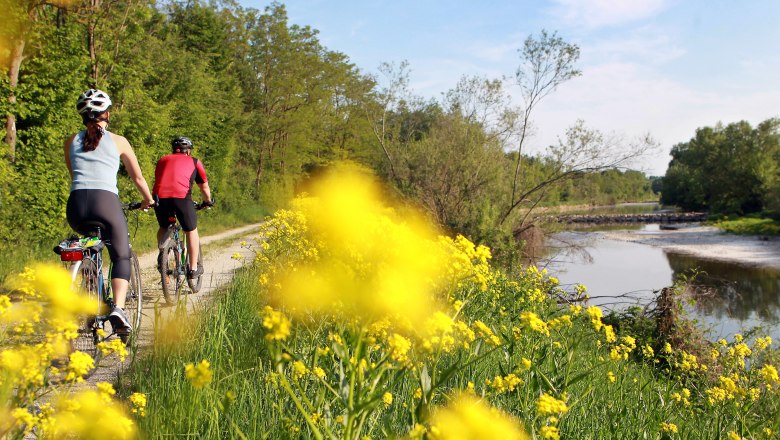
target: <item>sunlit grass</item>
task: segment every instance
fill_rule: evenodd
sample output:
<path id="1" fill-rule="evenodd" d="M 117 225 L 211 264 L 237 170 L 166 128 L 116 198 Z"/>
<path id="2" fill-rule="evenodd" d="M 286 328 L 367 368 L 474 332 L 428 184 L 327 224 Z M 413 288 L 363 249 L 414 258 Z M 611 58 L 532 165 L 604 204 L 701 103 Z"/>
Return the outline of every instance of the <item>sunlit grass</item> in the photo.
<path id="1" fill-rule="evenodd" d="M 719 220 L 713 224 L 725 232 L 742 235 L 756 235 L 773 236 L 780 235 L 780 221 L 764 218 L 751 218 L 746 217 L 733 220 Z"/>

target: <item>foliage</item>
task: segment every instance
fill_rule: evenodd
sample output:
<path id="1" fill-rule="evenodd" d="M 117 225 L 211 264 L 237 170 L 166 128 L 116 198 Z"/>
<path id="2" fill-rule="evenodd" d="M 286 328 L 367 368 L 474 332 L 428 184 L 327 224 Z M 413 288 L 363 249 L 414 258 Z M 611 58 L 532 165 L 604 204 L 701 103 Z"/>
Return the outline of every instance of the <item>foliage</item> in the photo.
<path id="1" fill-rule="evenodd" d="M 671 150 L 672 160 L 663 181 L 662 203 L 679 206 L 687 210 L 708 210 L 713 213 L 726 214 L 746 214 L 776 208 L 779 188 L 777 179 L 778 161 L 780 150 L 780 119 L 768 119 L 754 128 L 745 121 L 696 129 L 696 134 L 690 141 L 678 144 Z"/>

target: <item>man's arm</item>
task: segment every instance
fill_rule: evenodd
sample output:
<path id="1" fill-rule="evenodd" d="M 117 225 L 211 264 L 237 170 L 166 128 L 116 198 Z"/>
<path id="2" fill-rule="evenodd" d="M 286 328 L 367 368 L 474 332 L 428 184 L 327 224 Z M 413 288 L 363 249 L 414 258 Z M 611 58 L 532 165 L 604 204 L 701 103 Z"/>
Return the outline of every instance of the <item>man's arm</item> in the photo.
<path id="1" fill-rule="evenodd" d="M 203 200 L 203 202 L 207 203 L 211 203 L 212 200 L 209 185 L 207 181 L 206 182 L 197 184 L 201 192 Z"/>

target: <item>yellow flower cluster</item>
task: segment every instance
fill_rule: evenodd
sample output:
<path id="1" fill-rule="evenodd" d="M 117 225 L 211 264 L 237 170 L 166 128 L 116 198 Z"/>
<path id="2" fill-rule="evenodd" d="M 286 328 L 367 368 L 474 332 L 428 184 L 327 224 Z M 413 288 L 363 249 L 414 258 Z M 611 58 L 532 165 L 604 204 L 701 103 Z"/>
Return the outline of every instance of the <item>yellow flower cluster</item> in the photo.
<path id="1" fill-rule="evenodd" d="M 185 366 L 185 377 L 195 389 L 200 389 L 208 385 L 212 381 L 213 373 L 210 368 L 210 364 L 207 360 L 203 360 L 197 364 L 190 363 Z"/>
<path id="2" fill-rule="evenodd" d="M 282 312 L 274 310 L 271 306 L 265 306 L 261 314 L 262 320 L 262 324 L 266 331 L 264 338 L 269 341 L 279 340 L 283 340 L 289 337 L 291 329 L 290 320 Z"/>
<path id="3" fill-rule="evenodd" d="M 466 394 L 462 394 L 455 398 L 445 407 L 437 410 L 431 418 L 428 438 L 434 440 L 453 440 L 457 439 L 490 440 L 498 439 L 507 440 L 525 440 L 529 438 L 519 423 L 508 415 L 488 405 L 476 397 Z M 415 437 L 410 433 L 411 438 L 420 438 L 418 433 Z"/>
<path id="4" fill-rule="evenodd" d="M 269 287 L 273 303 L 285 307 L 287 312 L 303 314 L 315 313 L 332 316 L 335 307 L 344 310 L 348 317 L 368 321 L 385 318 L 405 320 L 420 328 L 433 311 L 439 309 L 437 295 L 447 283 L 447 268 L 451 266 L 451 254 L 439 242 L 436 232 L 414 213 L 406 211 L 401 214 L 382 201 L 380 188 L 366 173 L 353 167 L 342 166 L 331 173 L 324 174 L 321 179 L 310 187 L 310 194 L 296 199 L 289 210 L 278 212 L 267 222 L 264 230 L 266 241 L 258 258 L 264 271 L 262 283 Z M 489 254 L 474 248 L 474 258 L 486 260 Z"/>
<path id="5" fill-rule="evenodd" d="M 115 391 L 109 383 L 97 383 L 96 388 L 75 392 L 69 387 L 53 394 L 52 384 L 61 381 L 70 384 L 83 381 L 83 377 L 95 367 L 94 359 L 88 354 L 73 350 L 71 341 L 77 337 L 78 323 L 86 315 L 97 312 L 97 304 L 74 288 L 69 273 L 61 267 L 53 265 L 37 265 L 10 279 L 8 286 L 10 294 L 0 294 L 0 397 L 4 403 L 0 407 L 0 420 L 4 434 L 9 438 L 18 438 L 33 433 L 39 438 L 95 438 L 109 434 L 114 438 L 127 439 L 136 437 L 136 428 L 122 406 L 113 399 Z M 127 353 L 120 339 L 115 339 L 122 349 L 114 348 L 116 343 L 104 343 L 111 353 Z M 43 394 L 51 396 L 46 403 L 41 403 L 40 398 Z"/>
<path id="6" fill-rule="evenodd" d="M 480 320 L 476 320 L 472 325 L 477 334 L 478 334 L 491 344 L 495 346 L 501 346 L 501 339 L 494 333 L 490 327 Z"/>
<path id="7" fill-rule="evenodd" d="M 495 282 L 495 276 L 489 264 L 491 257 L 490 249 L 482 245 L 476 245 L 460 234 L 454 240 L 445 236 L 439 236 L 439 243 L 446 252 L 450 255 L 451 263 L 448 267 L 448 278 L 456 285 L 453 287 L 462 287 L 465 282 L 473 282 L 481 292 L 487 291 L 489 286 Z"/>
<path id="8" fill-rule="evenodd" d="M 610 350 L 610 359 L 614 361 L 623 360 L 627 360 L 629 355 L 636 347 L 636 342 L 634 338 L 630 336 L 623 336 L 619 344 L 614 345 Z M 611 329 L 611 326 L 605 326 L 605 328 Z M 612 341 L 616 341 L 616 338 L 612 337 Z"/>
<path id="9" fill-rule="evenodd" d="M 382 397 L 382 400 L 385 406 L 385 407 L 389 407 L 393 402 L 393 395 L 389 392 L 385 392 Z"/>
<path id="10" fill-rule="evenodd" d="M 564 395 L 562 399 L 558 399 L 545 392 L 545 393 L 541 395 L 537 401 L 536 406 L 537 412 L 541 415 L 545 416 L 550 415 L 564 414 L 568 412 L 569 408 L 566 404 L 566 396 Z"/>
<path id="11" fill-rule="evenodd" d="M 738 373 L 733 373 L 731 376 L 719 376 L 719 385 L 705 390 L 710 404 L 715 404 L 726 401 L 743 398 L 748 395 L 748 391 L 740 386 L 740 384 L 745 378 L 740 376 Z"/>
<path id="12" fill-rule="evenodd" d="M 524 384 L 523 380 L 519 378 L 515 373 L 511 373 L 505 376 L 496 376 L 492 381 L 488 379 L 485 380 L 485 384 L 489 386 L 495 390 L 499 394 L 514 391 L 518 386 Z"/>
<path id="13" fill-rule="evenodd" d="M 675 402 L 682 403 L 685 407 L 690 406 L 691 402 L 690 401 L 691 394 L 689 389 L 683 388 L 681 392 L 676 392 L 671 395 L 671 397 Z"/>
<path id="14" fill-rule="evenodd" d="M 599 307 L 595 306 L 589 306 L 586 310 L 586 312 L 590 318 L 593 326 L 598 333 L 604 325 L 602 322 L 603 312 Z"/>
<path id="15" fill-rule="evenodd" d="M 146 414 L 147 397 L 146 394 L 137 392 L 130 395 L 129 400 L 132 406 L 131 411 L 134 414 L 136 414 L 140 417 L 144 417 Z"/>
<path id="16" fill-rule="evenodd" d="M 390 358 L 400 366 L 407 366 L 411 363 L 410 352 L 412 345 L 411 341 L 407 338 L 394 332 L 388 339 Z"/>
<path id="17" fill-rule="evenodd" d="M 120 361 L 124 361 L 128 353 L 125 343 L 120 339 L 115 338 L 107 341 L 102 341 L 97 344 L 97 348 L 101 351 L 102 356 L 108 356 L 114 353 L 119 357 Z"/>
<path id="18" fill-rule="evenodd" d="M 539 318 L 537 314 L 533 312 L 528 311 L 521 313 L 520 317 L 521 323 L 527 328 L 539 333 L 549 336 L 550 334 L 548 323 Z"/>
<path id="19" fill-rule="evenodd" d="M 557 426 L 549 425 L 541 426 L 540 433 L 541 438 L 545 439 L 556 440 L 560 440 L 560 435 L 559 430 Z"/>
<path id="20" fill-rule="evenodd" d="M 676 424 L 663 422 L 662 424 L 661 422 L 660 428 L 662 432 L 673 433 L 677 433 L 679 428 L 675 425 Z"/>

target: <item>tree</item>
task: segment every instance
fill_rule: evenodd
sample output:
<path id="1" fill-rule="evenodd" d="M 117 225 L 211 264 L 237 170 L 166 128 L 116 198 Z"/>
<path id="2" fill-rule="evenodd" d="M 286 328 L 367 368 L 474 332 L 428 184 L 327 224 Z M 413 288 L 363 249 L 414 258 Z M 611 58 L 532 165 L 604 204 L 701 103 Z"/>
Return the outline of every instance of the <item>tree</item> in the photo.
<path id="1" fill-rule="evenodd" d="M 515 233 L 520 233 L 533 225 L 532 216 L 533 210 L 556 185 L 589 173 L 596 173 L 606 170 L 625 167 L 633 160 L 657 148 L 658 144 L 649 134 L 635 139 L 627 139 L 623 136 L 615 133 L 605 133 L 588 127 L 580 119 L 575 125 L 567 129 L 565 137 L 558 140 L 558 145 L 551 148 L 540 160 L 545 164 L 536 175 L 526 176 L 513 207 L 525 204 L 527 209 L 520 219 L 515 222 Z"/>
<path id="2" fill-rule="evenodd" d="M 552 92 L 561 84 L 580 75 L 581 71 L 575 68 L 575 64 L 579 60 L 580 50 L 577 45 L 568 43 L 558 36 L 556 32 L 549 34 L 543 29 L 538 39 L 530 36 L 525 40 L 523 48 L 519 50 L 521 59 L 521 63 L 515 74 L 516 83 L 519 87 L 524 104 L 521 114 L 521 128 L 515 149 L 518 153 L 516 159 L 510 200 L 501 220 L 502 224 L 517 206 L 523 202 L 522 197 L 518 197 L 519 189 L 519 181 L 522 165 L 524 143 L 529 134 L 532 112 L 540 101 Z"/>
<path id="3" fill-rule="evenodd" d="M 65 7 L 74 0 L 45 1 L 39 0 L 0 0 L 0 9 L 4 10 L 3 24 L 0 28 L 0 60 L 2 60 L 2 70 L 7 71 L 8 84 L 7 99 L 9 105 L 6 114 L 5 134 L 4 141 L 9 147 L 8 155 L 10 162 L 14 163 L 16 154 L 17 130 L 16 124 L 17 118 L 16 106 L 17 102 L 17 88 L 19 84 L 19 76 L 25 56 L 25 49 L 40 17 L 44 9 Z"/>

